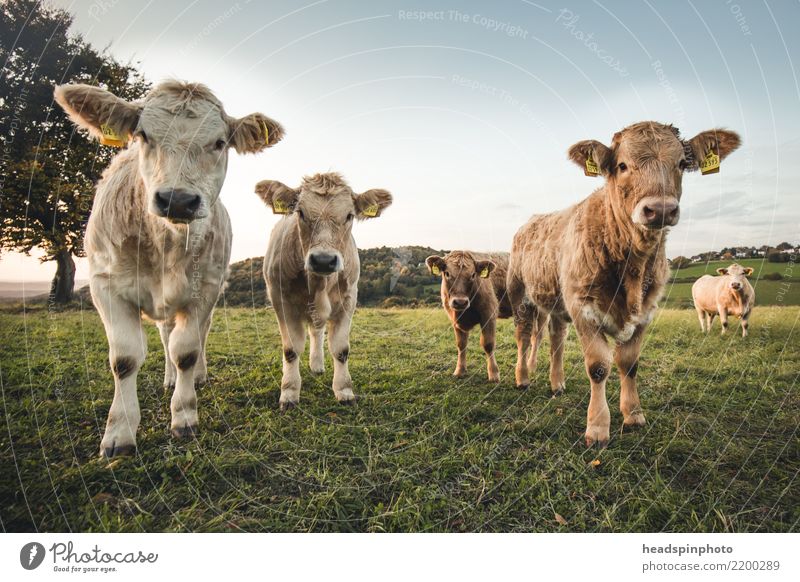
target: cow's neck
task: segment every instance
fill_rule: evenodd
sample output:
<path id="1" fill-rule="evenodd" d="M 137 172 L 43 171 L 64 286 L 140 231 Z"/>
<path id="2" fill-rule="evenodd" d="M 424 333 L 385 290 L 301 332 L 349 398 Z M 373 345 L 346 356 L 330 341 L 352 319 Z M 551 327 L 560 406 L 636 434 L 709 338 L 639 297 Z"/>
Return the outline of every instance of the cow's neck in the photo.
<path id="1" fill-rule="evenodd" d="M 658 260 L 665 252 L 666 230 L 646 230 L 633 223 L 627 212 L 614 203 L 616 194 L 607 183 L 604 201 L 604 251 L 607 261 L 620 278 L 625 292 L 627 313 L 640 314 L 645 293 L 651 286 L 654 275 L 651 271 Z"/>

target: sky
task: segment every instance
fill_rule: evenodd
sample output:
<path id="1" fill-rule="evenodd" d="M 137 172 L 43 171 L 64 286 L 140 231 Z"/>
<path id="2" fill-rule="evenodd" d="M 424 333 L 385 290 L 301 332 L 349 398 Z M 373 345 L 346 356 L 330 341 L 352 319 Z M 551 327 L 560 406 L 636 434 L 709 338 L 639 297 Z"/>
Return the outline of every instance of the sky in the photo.
<path id="1" fill-rule="evenodd" d="M 354 234 L 358 247 L 424 245 L 442 249 L 509 250 L 514 232 L 533 214 L 557 210 L 583 199 L 602 184 L 566 159 L 568 146 L 585 138 L 609 143 L 614 132 L 636 121 L 655 120 L 676 125 L 685 137 L 719 126 L 740 132 L 744 145 L 723 162 L 719 175 L 685 175 L 680 222 L 668 235 L 667 256 L 674 257 L 729 246 L 799 242 L 800 142 L 800 39 L 793 33 L 800 16 L 798 2 L 670 1 L 463 2 L 435 0 L 410 2 L 306 1 L 179 1 L 60 0 L 51 3 L 75 13 L 74 32 L 123 61 L 134 61 L 153 83 L 169 77 L 206 83 L 218 96 L 231 116 L 260 111 L 282 123 L 288 132 L 280 144 L 257 155 L 239 156 L 233 151 L 221 197 L 233 220 L 233 261 L 263 254 L 276 217 L 252 191 L 257 180 L 274 179 L 295 186 L 306 173 L 341 171 L 356 192 L 381 187 L 394 193 L 394 205 L 379 218 L 356 224 Z M 56 265 L 5 252 L 0 259 L 0 280 L 43 280 L 51 278 Z M 78 262 L 78 279 L 89 276 L 85 259 Z"/>

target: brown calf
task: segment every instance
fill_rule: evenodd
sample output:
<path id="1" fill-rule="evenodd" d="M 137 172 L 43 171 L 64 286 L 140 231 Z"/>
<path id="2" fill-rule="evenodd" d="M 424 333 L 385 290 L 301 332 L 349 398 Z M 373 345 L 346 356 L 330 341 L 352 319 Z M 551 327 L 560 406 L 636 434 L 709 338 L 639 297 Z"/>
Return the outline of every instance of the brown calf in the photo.
<path id="1" fill-rule="evenodd" d="M 532 217 L 515 235 L 510 258 L 508 292 L 514 309 L 518 344 L 517 385 L 528 384 L 527 355 L 533 319 L 537 320 L 537 339 L 549 315 L 552 354 L 550 376 L 552 393 L 557 394 L 564 388 L 562 353 L 567 322 L 572 321 L 582 346 L 591 389 L 585 437 L 587 445 L 606 445 L 610 436 L 610 414 L 604 392 L 613 357 L 621 376 L 620 408 L 626 428 L 645 425 L 635 381 L 644 331 L 653 317 L 668 271 L 664 249 L 668 227 L 678 224 L 683 172 L 702 167 L 705 174 L 741 144 L 738 134 L 722 130 L 705 131 L 685 142 L 675 127 L 647 121 L 630 126 L 615 134 L 610 148 L 594 140 L 578 142 L 569 149 L 569 157 L 589 175 L 603 175 L 605 184 L 582 202 L 560 212 Z M 607 335 L 616 342 L 613 350 L 608 346 Z"/>
<path id="2" fill-rule="evenodd" d="M 431 256 L 426 259 L 426 263 L 432 274 L 441 276 L 441 290 L 442 304 L 453 325 L 458 353 L 458 358 L 454 375 L 460 378 L 466 375 L 466 351 L 470 330 L 479 324 L 481 331 L 481 344 L 486 354 L 488 379 L 492 382 L 499 382 L 499 372 L 494 354 L 496 319 L 511 317 L 511 306 L 506 293 L 506 280 L 508 265 L 508 254 L 487 255 L 465 251 L 452 251 L 443 257 L 439 256 Z"/>

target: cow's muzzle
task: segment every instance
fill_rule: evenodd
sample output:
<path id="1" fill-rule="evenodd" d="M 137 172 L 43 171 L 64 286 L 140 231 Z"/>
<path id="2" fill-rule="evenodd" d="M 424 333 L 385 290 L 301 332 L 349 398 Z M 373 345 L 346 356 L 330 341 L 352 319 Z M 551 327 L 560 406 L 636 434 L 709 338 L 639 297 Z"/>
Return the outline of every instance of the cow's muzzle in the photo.
<path id="1" fill-rule="evenodd" d="M 643 226 L 649 229 L 659 229 L 675 225 L 679 222 L 680 211 L 678 202 L 675 198 L 652 197 L 647 197 L 639 202 L 634 210 L 632 218 L 634 222 Z"/>
<path id="2" fill-rule="evenodd" d="M 341 257 L 338 253 L 325 251 L 313 251 L 308 254 L 307 261 L 307 269 L 317 275 L 329 275 L 342 270 L 343 266 Z"/>
<path id="3" fill-rule="evenodd" d="M 451 297 L 450 302 L 450 307 L 457 311 L 461 311 L 465 310 L 469 307 L 470 303 L 469 298 L 465 297 Z"/>
<path id="4" fill-rule="evenodd" d="M 734 281 L 735 282 L 731 282 L 730 285 L 732 289 L 737 291 L 741 289 L 742 288 L 742 284 L 738 282 Z"/>
<path id="5" fill-rule="evenodd" d="M 183 190 L 175 189 L 170 189 L 166 190 L 160 190 L 156 192 L 153 206 L 155 214 L 176 222 L 189 222 L 199 217 L 198 212 L 201 206 L 202 201 L 200 196 Z"/>

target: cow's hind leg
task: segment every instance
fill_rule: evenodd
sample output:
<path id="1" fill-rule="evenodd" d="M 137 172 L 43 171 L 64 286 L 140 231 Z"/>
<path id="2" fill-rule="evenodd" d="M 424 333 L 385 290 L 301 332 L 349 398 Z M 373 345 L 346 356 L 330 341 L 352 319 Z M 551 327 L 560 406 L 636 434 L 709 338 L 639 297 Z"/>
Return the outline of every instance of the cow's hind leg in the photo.
<path id="1" fill-rule="evenodd" d="M 333 364 L 334 370 L 332 388 L 338 402 L 345 405 L 354 404 L 356 399 L 353 390 L 352 380 L 349 372 L 348 361 L 350 348 L 349 341 L 349 336 L 352 318 L 352 313 L 343 312 L 340 316 L 329 321 L 329 349 L 333 357 Z"/>
<path id="2" fill-rule="evenodd" d="M 518 388 L 527 388 L 530 384 L 528 363 L 528 354 L 530 347 L 533 321 L 536 314 L 535 307 L 526 299 L 524 283 L 516 277 L 510 277 L 508 283 L 508 295 L 512 308 L 515 330 L 515 338 L 517 345 L 517 360 L 515 368 L 515 383 Z"/>
<path id="3" fill-rule="evenodd" d="M 705 333 L 706 331 L 706 315 L 705 311 L 698 307 L 696 307 L 696 311 L 699 321 L 701 327 L 701 331 Z"/>
<path id="4" fill-rule="evenodd" d="M 565 389 L 565 380 L 563 359 L 565 343 L 568 329 L 568 325 L 565 320 L 551 316 L 549 324 L 550 348 L 550 377 L 551 391 L 553 396 L 558 396 L 562 394 Z"/>
<path id="5" fill-rule="evenodd" d="M 177 376 L 177 370 L 169 354 L 169 337 L 175 325 L 174 320 L 165 320 L 157 323 L 158 328 L 163 348 L 164 348 L 165 362 L 164 387 L 165 391 L 174 389 Z"/>
<path id="6" fill-rule="evenodd" d="M 526 365 L 527 365 L 529 376 L 533 374 L 537 366 L 537 360 L 539 348 L 545 332 L 548 318 L 546 313 L 533 306 L 532 308 L 534 313 L 531 337 L 531 347 L 528 353 Z"/>
<path id="7" fill-rule="evenodd" d="M 706 312 L 707 322 L 706 327 L 706 331 L 710 333 L 713 323 L 713 322 L 716 316 L 716 312 Z"/>
<path id="8" fill-rule="evenodd" d="M 496 361 L 494 352 L 495 348 L 496 322 L 496 318 L 492 317 L 481 327 L 480 343 L 486 355 L 487 369 L 487 374 L 489 382 L 499 382 L 499 369 Z"/>
<path id="9" fill-rule="evenodd" d="M 134 454 L 136 447 L 136 433 L 141 417 L 137 393 L 137 375 L 146 355 L 146 337 L 142 328 L 139 308 L 112 295 L 107 288 L 92 284 L 92 295 L 105 327 L 109 345 L 109 357 L 114 379 L 115 390 L 100 448 L 100 455 L 109 458 L 117 456 Z"/>
<path id="10" fill-rule="evenodd" d="M 309 365 L 312 372 L 316 374 L 321 374 L 325 372 L 324 357 L 324 327 L 316 328 L 313 324 L 309 324 L 308 329 L 310 344 Z"/>
<path id="11" fill-rule="evenodd" d="M 591 393 L 587 416 L 587 425 L 585 435 L 586 445 L 591 446 L 596 444 L 602 447 L 607 446 L 610 436 L 610 413 L 606 398 L 606 383 L 609 373 L 612 354 L 602 330 L 595 325 L 581 319 L 575 319 L 575 327 L 583 348 L 586 370 L 590 380 Z"/>
<path id="12" fill-rule="evenodd" d="M 614 358 L 620 375 L 621 386 L 620 395 L 620 410 L 623 416 L 624 428 L 633 428 L 644 426 L 646 421 L 642 410 L 636 384 L 636 378 L 638 370 L 638 364 L 644 328 L 638 327 L 628 342 L 616 346 Z"/>

